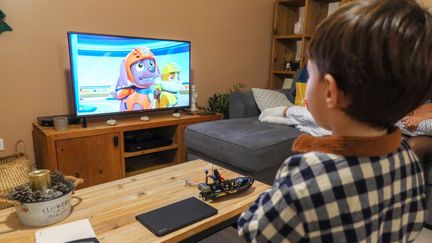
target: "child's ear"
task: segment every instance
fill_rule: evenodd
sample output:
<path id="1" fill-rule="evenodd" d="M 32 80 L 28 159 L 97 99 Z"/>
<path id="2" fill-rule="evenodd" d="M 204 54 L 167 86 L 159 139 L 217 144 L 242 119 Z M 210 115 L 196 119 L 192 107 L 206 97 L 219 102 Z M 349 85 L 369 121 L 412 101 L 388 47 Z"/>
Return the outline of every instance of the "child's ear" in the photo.
<path id="1" fill-rule="evenodd" d="M 341 91 L 337 88 L 337 86 L 336 82 L 334 78 L 331 74 L 326 74 L 324 77 L 324 81 L 326 84 L 327 89 L 326 98 L 326 104 L 328 108 L 335 108 L 339 106 L 340 106 L 343 101 L 343 95 Z"/>

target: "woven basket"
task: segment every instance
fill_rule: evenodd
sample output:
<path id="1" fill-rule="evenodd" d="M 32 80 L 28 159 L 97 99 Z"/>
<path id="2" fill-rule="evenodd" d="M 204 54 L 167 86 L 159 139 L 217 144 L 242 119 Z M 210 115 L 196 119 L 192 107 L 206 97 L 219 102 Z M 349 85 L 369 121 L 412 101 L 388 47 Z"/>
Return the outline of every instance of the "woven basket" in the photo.
<path id="1" fill-rule="evenodd" d="M 25 153 L 20 153 L 18 152 L 15 154 L 3 157 L 0 157 L 0 197 L 6 197 L 12 189 L 29 181 L 28 175 L 31 170 L 31 166 L 29 158 Z M 0 205 L 0 209 L 6 208 L 8 206 Z M 23 141 L 19 141 L 17 144 L 18 148 L 18 144 Z"/>

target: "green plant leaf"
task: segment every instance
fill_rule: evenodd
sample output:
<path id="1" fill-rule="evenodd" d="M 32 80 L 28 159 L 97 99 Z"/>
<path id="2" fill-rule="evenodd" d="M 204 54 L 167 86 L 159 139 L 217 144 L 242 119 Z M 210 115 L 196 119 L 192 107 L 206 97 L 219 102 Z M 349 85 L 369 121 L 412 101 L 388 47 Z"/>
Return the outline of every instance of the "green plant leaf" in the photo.
<path id="1" fill-rule="evenodd" d="M 248 87 L 244 84 L 242 83 L 238 83 L 233 86 L 233 87 L 228 89 L 227 92 L 223 93 L 217 93 L 210 97 L 209 96 L 208 103 L 208 110 L 216 112 L 221 113 L 224 115 L 224 119 L 230 118 L 229 117 L 229 97 L 231 93 L 237 92 L 246 87 Z"/>

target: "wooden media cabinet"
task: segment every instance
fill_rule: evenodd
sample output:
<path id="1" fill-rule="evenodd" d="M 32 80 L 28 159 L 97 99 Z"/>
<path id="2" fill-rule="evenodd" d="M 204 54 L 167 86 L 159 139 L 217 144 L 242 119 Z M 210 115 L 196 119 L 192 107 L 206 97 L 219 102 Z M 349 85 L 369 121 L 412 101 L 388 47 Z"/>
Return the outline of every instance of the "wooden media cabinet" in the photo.
<path id="1" fill-rule="evenodd" d="M 151 114 L 150 121 L 141 121 L 138 117 L 120 118 L 116 126 L 109 126 L 103 121 L 88 122 L 88 128 L 83 128 L 79 125 L 69 125 L 69 129 L 65 131 L 57 131 L 52 127 L 41 126 L 37 123 L 33 123 L 33 136 L 36 164 L 39 169 L 59 170 L 66 175 L 70 175 L 84 179 L 85 181 L 81 188 L 98 184 L 181 163 L 186 162 L 186 147 L 184 143 L 184 130 L 189 125 L 202 122 L 222 119 L 222 114 L 208 115 L 197 115 L 183 114 L 177 119 L 168 114 Z M 132 152 L 126 152 L 125 136 L 138 131 L 149 132 L 170 139 L 173 143 Z"/>

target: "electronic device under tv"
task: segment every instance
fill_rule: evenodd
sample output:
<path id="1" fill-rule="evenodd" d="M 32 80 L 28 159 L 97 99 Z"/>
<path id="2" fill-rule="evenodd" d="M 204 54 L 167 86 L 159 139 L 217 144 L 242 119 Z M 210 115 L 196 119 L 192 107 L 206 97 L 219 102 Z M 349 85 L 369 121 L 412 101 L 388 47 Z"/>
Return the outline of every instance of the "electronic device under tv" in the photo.
<path id="1" fill-rule="evenodd" d="M 170 137 L 164 136 L 155 132 L 151 129 L 144 129 L 146 130 L 130 131 L 124 133 L 124 146 L 126 152 L 134 152 L 142 150 L 171 145 L 172 144 L 172 140 Z"/>
<path id="2" fill-rule="evenodd" d="M 69 53 L 73 87 L 74 111 L 77 117 L 87 117 L 162 110 L 190 108 L 191 45 L 189 41 L 173 40 L 115 35 L 97 34 L 74 32 L 68 32 Z"/>

